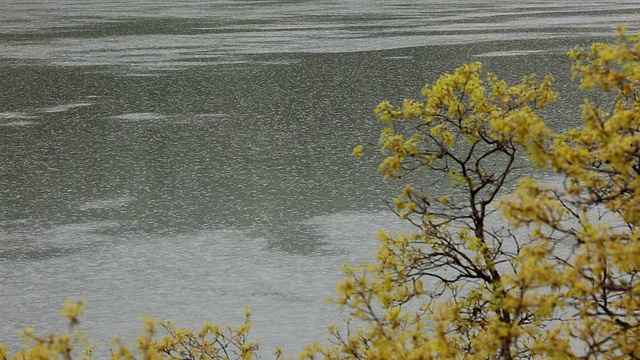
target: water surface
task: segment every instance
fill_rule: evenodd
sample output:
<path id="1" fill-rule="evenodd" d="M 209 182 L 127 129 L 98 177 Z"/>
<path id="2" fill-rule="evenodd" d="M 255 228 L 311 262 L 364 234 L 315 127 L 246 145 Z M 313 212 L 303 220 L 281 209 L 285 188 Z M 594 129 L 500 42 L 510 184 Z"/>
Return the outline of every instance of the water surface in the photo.
<path id="1" fill-rule="evenodd" d="M 250 305 L 255 316 L 255 336 L 264 342 L 265 357 L 276 344 L 295 355 L 306 342 L 324 338 L 326 324 L 340 320 L 342 315 L 325 303 L 340 276 L 339 264 L 371 259 L 377 228 L 403 229 L 387 211 L 383 200 L 391 199 L 401 185 L 380 180 L 373 157 L 358 163 L 348 155 L 355 144 L 376 141 L 378 128 L 371 111 L 380 100 L 419 96 L 422 85 L 468 61 L 482 60 L 488 69 L 514 81 L 529 72 L 554 73 L 562 98 L 547 114 L 551 127 L 560 128 L 578 124 L 577 112 L 566 109 L 582 102 L 568 76 L 569 63 L 564 54 L 572 45 L 607 39 L 614 25 L 626 22 L 633 30 L 640 27 L 640 1 L 430 1 L 49 1 L 0 1 L 0 225 L 0 343 L 17 343 L 18 330 L 29 325 L 48 332 L 60 326 L 57 311 L 65 298 L 85 296 L 90 305 L 83 323 L 104 351 L 114 334 L 134 335 L 140 328 L 138 318 L 146 313 L 172 319 L 180 325 L 196 327 L 204 321 L 240 322 L 243 306 Z M 429 177 L 413 179 L 420 186 L 447 185 L 446 181 Z"/>

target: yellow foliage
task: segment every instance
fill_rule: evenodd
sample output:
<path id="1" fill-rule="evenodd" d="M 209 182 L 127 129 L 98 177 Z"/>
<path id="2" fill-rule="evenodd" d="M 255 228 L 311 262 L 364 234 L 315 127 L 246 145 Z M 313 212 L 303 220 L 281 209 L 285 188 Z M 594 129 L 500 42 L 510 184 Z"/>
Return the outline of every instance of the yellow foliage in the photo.
<path id="1" fill-rule="evenodd" d="M 314 347 L 314 354 L 327 359 L 428 359 L 432 358 L 483 359 L 547 358 L 556 359 L 612 359 L 637 358 L 640 353 L 640 142 L 640 37 L 628 37 L 622 28 L 612 44 L 595 43 L 589 50 L 572 49 L 574 78 L 580 78 L 582 89 L 607 92 L 615 97 L 612 108 L 603 109 L 586 99 L 581 111 L 584 126 L 554 134 L 537 113 L 558 98 L 551 88 L 552 77 L 525 76 L 520 83 L 511 86 L 493 74 L 483 75 L 481 63 L 466 64 L 423 89 L 424 100 L 405 100 L 398 110 L 389 102 L 380 103 L 375 113 L 387 126 L 381 134 L 381 150 L 385 156 L 379 168 L 385 177 L 401 177 L 410 172 L 426 170 L 448 176 L 457 189 L 454 202 L 451 196 L 440 197 L 440 202 L 430 203 L 433 194 L 423 193 L 416 187 L 406 187 L 394 203 L 397 214 L 421 228 L 416 234 L 390 234 L 382 231 L 376 262 L 360 268 L 350 268 L 347 279 L 338 288 L 337 302 L 363 325 L 356 331 L 332 331 L 335 347 Z M 565 179 L 559 188 L 522 177 L 513 193 L 500 199 L 506 181 L 511 178 L 517 151 L 526 154 L 534 167 L 549 169 Z M 495 209 L 500 209 L 505 220 L 503 228 L 490 228 L 486 217 Z M 406 138 L 415 139 L 409 152 L 402 144 Z M 558 245 L 572 250 L 567 254 L 558 251 Z"/>
<path id="2" fill-rule="evenodd" d="M 361 158 L 364 149 L 362 145 L 358 145 L 353 149 L 352 154 L 354 156 L 359 160 Z"/>
<path id="3" fill-rule="evenodd" d="M 258 359 L 259 342 L 248 341 L 248 333 L 252 324 L 250 310 L 245 308 L 245 321 L 239 328 L 227 327 L 205 323 L 199 332 L 189 329 L 177 328 L 169 322 L 157 320 L 151 317 L 142 318 L 144 331 L 136 339 L 136 351 L 132 351 L 128 345 L 122 343 L 118 337 L 115 338 L 110 350 L 112 360 L 129 360 L 138 359 L 153 360 L 186 359 L 219 360 L 237 359 L 242 360 Z M 69 360 L 73 359 L 86 360 L 93 360 L 92 352 L 96 349 L 96 345 L 90 345 L 82 332 L 76 329 L 86 303 L 83 299 L 76 301 L 67 300 L 61 314 L 69 320 L 69 332 L 60 334 L 51 334 L 45 337 L 36 336 L 34 329 L 25 329 L 23 333 L 24 341 L 22 349 L 12 355 L 8 353 L 7 346 L 0 344 L 0 360 L 41 360 L 58 359 Z M 276 349 L 274 354 L 278 360 L 283 357 L 281 349 Z M 159 338 L 156 327 L 162 328 L 164 336 Z"/>

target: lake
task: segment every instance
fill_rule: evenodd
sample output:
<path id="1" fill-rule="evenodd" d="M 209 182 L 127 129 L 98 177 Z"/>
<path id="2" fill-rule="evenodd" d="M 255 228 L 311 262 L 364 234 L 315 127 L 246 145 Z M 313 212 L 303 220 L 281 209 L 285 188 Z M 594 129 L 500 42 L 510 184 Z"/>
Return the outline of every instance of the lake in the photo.
<path id="1" fill-rule="evenodd" d="M 469 61 L 483 61 L 488 69 L 514 82 L 529 72 L 554 73 L 561 98 L 545 115 L 556 130 L 578 124 L 581 98 L 570 78 L 566 52 L 574 46 L 608 39 L 617 23 L 640 28 L 640 1 L 413 1 L 379 0 L 311 1 L 160 1 L 0 0 L 0 315 L 0 343 L 18 344 L 19 329 L 32 326 L 44 332 L 64 328 L 58 313 L 64 299 L 84 296 L 90 302 L 82 323 L 105 358 L 111 338 L 118 333 L 129 339 L 141 329 L 140 317 L 149 314 L 194 328 L 206 321 L 239 323 L 245 305 L 252 309 L 255 322 L 253 338 L 261 340 L 267 359 L 274 345 L 283 347 L 287 353 L 295 356 L 306 342 L 325 339 L 326 326 L 343 316 L 327 302 L 341 276 L 340 264 L 369 260 L 377 246 L 374 235 L 380 227 L 398 231 L 403 228 L 385 206 L 403 184 L 382 180 L 376 171 L 375 151 L 360 163 L 349 154 L 355 144 L 377 141 L 379 129 L 372 110 L 383 99 L 394 101 L 420 96 L 421 87 L 441 74 Z M 417 178 L 417 184 L 431 184 L 438 179 Z"/>

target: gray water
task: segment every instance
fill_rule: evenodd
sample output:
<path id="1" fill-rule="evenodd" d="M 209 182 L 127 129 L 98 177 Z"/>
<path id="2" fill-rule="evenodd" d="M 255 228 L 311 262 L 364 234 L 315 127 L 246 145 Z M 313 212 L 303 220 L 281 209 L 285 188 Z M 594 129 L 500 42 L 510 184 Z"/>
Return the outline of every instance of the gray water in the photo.
<path id="1" fill-rule="evenodd" d="M 468 61 L 484 61 L 488 69 L 513 81 L 530 72 L 553 73 L 563 96 L 547 117 L 555 129 L 578 124 L 577 111 L 565 110 L 582 102 L 568 74 L 570 64 L 564 55 L 570 47 L 608 39 L 616 23 L 640 28 L 640 1 L 393 1 L 389 0 L 331 1 L 14 1 L 0 0 L 0 343 L 18 344 L 18 331 L 26 326 L 48 331 L 63 328 L 57 313 L 64 299 L 85 296 L 90 304 L 82 323 L 105 354 L 113 335 L 133 336 L 140 328 L 139 317 L 149 314 L 171 319 L 181 326 L 197 327 L 205 321 L 240 322 L 245 304 L 254 311 L 254 337 L 262 341 L 265 358 L 276 345 L 295 355 L 306 342 L 325 339 L 325 327 L 343 316 L 326 302 L 340 277 L 339 264 L 370 259 L 376 247 L 374 235 L 380 227 L 402 229 L 383 203 L 394 196 L 401 184 L 382 181 L 376 173 L 375 156 L 358 163 L 349 154 L 355 144 L 376 141 L 379 129 L 371 111 L 381 99 L 399 100 L 419 96 L 422 85 Z M 431 187 L 437 179 L 413 179 Z"/>

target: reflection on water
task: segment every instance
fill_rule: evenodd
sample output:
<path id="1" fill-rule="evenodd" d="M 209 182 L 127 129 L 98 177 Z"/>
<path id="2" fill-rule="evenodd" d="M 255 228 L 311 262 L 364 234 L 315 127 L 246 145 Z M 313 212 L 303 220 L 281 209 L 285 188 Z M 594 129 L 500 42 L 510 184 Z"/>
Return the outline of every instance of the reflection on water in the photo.
<path id="1" fill-rule="evenodd" d="M 529 72 L 554 73 L 563 97 L 546 115 L 555 129 L 577 124 L 577 116 L 570 109 L 581 102 L 567 74 L 569 66 L 564 54 L 571 46 L 606 38 L 617 23 L 640 26 L 639 1 L 488 2 L 484 1 L 114 1 L 0 1 L 0 255 L 0 342 L 17 343 L 16 334 L 24 325 L 51 330 L 58 324 L 56 310 L 65 298 L 86 295 L 90 304 L 85 325 L 104 349 L 114 333 L 135 334 L 140 316 L 151 313 L 193 327 L 204 321 L 239 321 L 244 304 L 254 309 L 257 335 L 265 342 L 265 356 L 276 344 L 295 354 L 307 340 L 323 339 L 325 325 L 341 316 L 323 302 L 333 291 L 341 263 L 368 259 L 376 246 L 374 236 L 378 227 L 403 228 L 384 209 L 400 184 L 384 182 L 376 174 L 373 155 L 358 163 L 348 155 L 354 144 L 376 140 L 378 127 L 372 119 L 372 110 L 381 99 L 397 100 L 419 96 L 423 84 L 465 62 L 483 60 L 488 69 L 514 81 Z M 439 178 L 420 177 L 410 180 L 438 192 Z"/>

